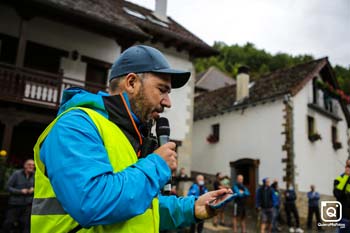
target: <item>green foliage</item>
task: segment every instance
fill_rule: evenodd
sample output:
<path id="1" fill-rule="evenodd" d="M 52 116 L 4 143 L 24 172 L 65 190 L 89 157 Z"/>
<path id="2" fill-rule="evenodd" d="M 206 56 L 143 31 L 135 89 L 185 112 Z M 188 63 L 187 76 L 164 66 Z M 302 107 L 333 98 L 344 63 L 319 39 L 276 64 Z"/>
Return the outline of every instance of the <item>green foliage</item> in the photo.
<path id="1" fill-rule="evenodd" d="M 343 66 L 336 65 L 334 68 L 335 73 L 338 81 L 341 88 L 346 94 L 350 95 L 350 66 L 347 68 L 341 67 Z"/>
<path id="2" fill-rule="evenodd" d="M 195 68 L 198 73 L 207 70 L 209 67 L 214 66 L 232 77 L 236 77 L 238 66 L 245 65 L 250 68 L 252 76 L 260 76 L 264 74 L 278 69 L 291 67 L 291 66 L 313 60 L 315 58 L 311 55 L 299 55 L 295 56 L 284 53 L 271 54 L 262 49 L 257 49 L 254 44 L 247 42 L 243 47 L 236 44 L 232 45 L 228 45 L 223 42 L 215 42 L 213 46 L 216 49 L 221 53 L 217 56 L 208 58 L 200 58 L 195 60 Z M 345 68 L 341 66 L 335 66 L 334 69 L 341 88 L 348 94 L 350 94 L 350 68 Z"/>

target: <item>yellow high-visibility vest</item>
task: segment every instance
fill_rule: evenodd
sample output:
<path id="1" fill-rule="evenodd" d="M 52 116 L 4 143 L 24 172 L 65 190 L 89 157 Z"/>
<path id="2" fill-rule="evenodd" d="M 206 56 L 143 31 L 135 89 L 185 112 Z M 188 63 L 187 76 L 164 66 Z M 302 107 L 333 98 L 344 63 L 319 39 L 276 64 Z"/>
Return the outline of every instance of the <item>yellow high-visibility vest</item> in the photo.
<path id="1" fill-rule="evenodd" d="M 137 162 L 138 158 L 131 144 L 120 128 L 97 112 L 87 108 L 75 107 L 69 109 L 58 116 L 44 131 L 40 136 L 34 148 L 34 156 L 36 168 L 35 179 L 35 188 L 31 219 L 31 233 L 67 233 L 78 227 L 79 223 L 74 220 L 69 214 L 65 212 L 61 205 L 58 201 L 48 178 L 45 174 L 45 166 L 40 159 L 40 146 L 52 128 L 60 117 L 69 111 L 79 109 L 87 113 L 95 125 L 102 139 L 107 152 L 112 167 L 114 172 L 118 172 Z M 159 233 L 159 206 L 158 199 L 154 198 L 150 207 L 142 214 L 123 222 L 110 225 L 104 225 L 94 226 L 87 229 L 83 228 L 76 232 L 82 233 L 88 232 L 91 233 L 115 233 L 119 232 L 136 233 L 136 232 L 155 233 Z"/>
<path id="2" fill-rule="evenodd" d="M 349 176 L 345 174 L 341 176 L 339 176 L 335 179 L 340 182 L 336 185 L 336 189 L 340 190 L 344 190 L 345 187 L 345 193 L 350 193 L 350 184 L 348 183 L 347 182 L 349 178 Z"/>

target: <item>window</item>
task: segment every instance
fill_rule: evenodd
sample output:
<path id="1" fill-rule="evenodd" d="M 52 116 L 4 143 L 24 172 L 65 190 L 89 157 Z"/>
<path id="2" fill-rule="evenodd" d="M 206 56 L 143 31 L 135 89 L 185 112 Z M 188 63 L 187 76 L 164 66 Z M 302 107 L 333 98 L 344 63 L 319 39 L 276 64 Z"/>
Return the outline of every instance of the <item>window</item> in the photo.
<path id="1" fill-rule="evenodd" d="M 210 143 L 217 143 L 219 140 L 220 129 L 220 125 L 218 124 L 213 124 L 211 127 L 211 134 L 207 137 L 207 141 Z"/>
<path id="2" fill-rule="evenodd" d="M 340 149 L 341 147 L 342 149 L 342 145 L 338 140 L 338 133 L 337 128 L 336 126 L 332 126 L 331 129 L 332 140 L 333 148 L 336 150 Z"/>
<path id="3" fill-rule="evenodd" d="M 315 130 L 315 125 L 314 118 L 310 116 L 308 116 L 308 134 L 309 136 L 313 134 Z"/>
<path id="4" fill-rule="evenodd" d="M 324 103 L 324 107 L 327 111 L 332 112 L 333 112 L 333 102 L 331 96 L 326 92 L 324 92 L 323 95 Z"/>
<path id="5" fill-rule="evenodd" d="M 39 44 L 34 42 L 28 41 L 26 47 L 26 49 L 24 61 L 24 66 L 29 68 L 43 71 L 53 73 L 59 73 L 61 56 L 62 57 L 68 57 L 69 52 L 62 50 L 58 49 L 44 45 Z"/>
<path id="6" fill-rule="evenodd" d="M 108 70 L 110 69 L 111 65 L 111 64 L 92 58 L 84 56 L 82 56 L 80 60 L 86 63 L 87 63 L 86 74 L 86 75 L 85 79 L 87 83 L 86 84 L 87 89 L 100 90 L 101 90 L 101 88 L 106 86 L 108 75 Z"/>
<path id="7" fill-rule="evenodd" d="M 13 64 L 14 65 L 16 61 L 17 50 L 18 44 L 18 39 L 14 37 L 3 34 L 0 34 L 0 62 L 11 64 Z"/>
<path id="8" fill-rule="evenodd" d="M 317 141 L 317 140 L 321 139 L 321 137 L 317 132 L 315 126 L 315 121 L 314 117 L 310 116 L 307 117 L 308 123 L 308 137 L 311 142 Z"/>

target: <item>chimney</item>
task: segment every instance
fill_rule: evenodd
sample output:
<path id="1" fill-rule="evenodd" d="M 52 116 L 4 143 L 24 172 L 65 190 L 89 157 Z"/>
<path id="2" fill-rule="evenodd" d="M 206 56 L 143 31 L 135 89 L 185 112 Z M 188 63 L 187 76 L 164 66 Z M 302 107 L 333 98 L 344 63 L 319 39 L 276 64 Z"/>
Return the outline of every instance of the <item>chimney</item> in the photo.
<path id="1" fill-rule="evenodd" d="M 155 0 L 155 10 L 154 15 L 159 18 L 159 19 L 163 21 L 168 22 L 167 15 L 166 10 L 167 12 L 167 0 Z"/>
<path id="2" fill-rule="evenodd" d="M 238 68 L 238 73 L 236 79 L 236 102 L 240 102 L 249 97 L 249 68 L 246 66 L 242 66 Z"/>

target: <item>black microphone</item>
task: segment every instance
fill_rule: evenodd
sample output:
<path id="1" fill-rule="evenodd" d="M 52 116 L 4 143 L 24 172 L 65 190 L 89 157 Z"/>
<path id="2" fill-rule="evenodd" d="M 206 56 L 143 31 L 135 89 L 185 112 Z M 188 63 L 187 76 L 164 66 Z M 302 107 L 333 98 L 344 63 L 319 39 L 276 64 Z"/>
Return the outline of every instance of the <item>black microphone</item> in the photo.
<path id="1" fill-rule="evenodd" d="M 170 128 L 168 119 L 163 117 L 161 117 L 157 119 L 156 124 L 156 132 L 159 146 L 161 146 L 169 142 L 170 132 Z M 163 190 L 165 195 L 170 195 L 171 191 L 171 180 L 169 180 L 169 182 L 164 186 Z"/>
<path id="2" fill-rule="evenodd" d="M 161 117 L 157 119 L 156 126 L 156 132 L 158 140 L 159 146 L 161 146 L 169 142 L 170 132 L 169 122 L 167 118 L 163 117 Z"/>

